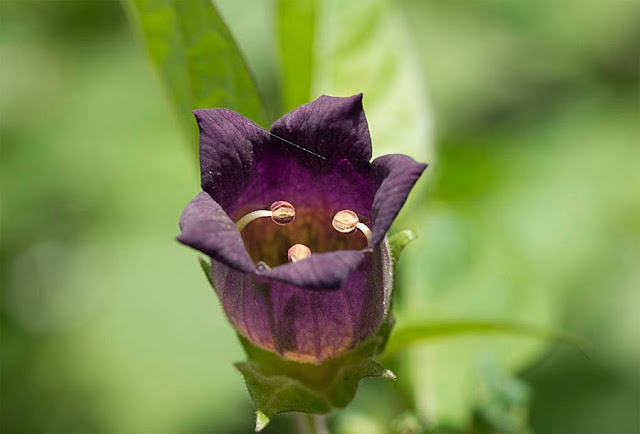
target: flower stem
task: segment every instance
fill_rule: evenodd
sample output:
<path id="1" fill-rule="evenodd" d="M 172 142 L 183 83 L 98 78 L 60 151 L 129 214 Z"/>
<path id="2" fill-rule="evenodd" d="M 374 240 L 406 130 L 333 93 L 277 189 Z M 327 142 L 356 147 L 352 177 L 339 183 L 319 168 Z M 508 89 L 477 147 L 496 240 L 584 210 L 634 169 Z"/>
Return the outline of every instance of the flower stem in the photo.
<path id="1" fill-rule="evenodd" d="M 325 416 L 312 415 L 307 413 L 295 413 L 294 418 L 295 430 L 297 434 L 329 434 Z"/>

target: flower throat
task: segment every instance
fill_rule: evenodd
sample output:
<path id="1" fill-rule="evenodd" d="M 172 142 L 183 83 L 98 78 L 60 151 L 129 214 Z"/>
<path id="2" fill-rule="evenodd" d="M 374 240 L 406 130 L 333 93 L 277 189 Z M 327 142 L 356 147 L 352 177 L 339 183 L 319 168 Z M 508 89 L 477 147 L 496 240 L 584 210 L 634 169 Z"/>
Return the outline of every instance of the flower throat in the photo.
<path id="1" fill-rule="evenodd" d="M 253 261 L 265 263 L 269 268 L 288 262 L 294 262 L 308 258 L 314 253 L 330 252 L 336 250 L 360 250 L 366 247 L 371 239 L 371 230 L 353 210 L 343 210 L 333 213 L 326 210 L 297 209 L 288 201 L 275 201 L 270 207 L 249 212 L 236 221 L 236 227 L 240 231 L 246 247 Z"/>

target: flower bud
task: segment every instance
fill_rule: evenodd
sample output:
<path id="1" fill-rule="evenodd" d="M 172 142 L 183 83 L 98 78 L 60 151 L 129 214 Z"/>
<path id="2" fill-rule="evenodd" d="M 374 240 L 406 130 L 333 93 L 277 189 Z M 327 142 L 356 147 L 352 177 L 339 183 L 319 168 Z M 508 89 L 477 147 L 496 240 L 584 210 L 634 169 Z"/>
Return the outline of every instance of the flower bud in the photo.
<path id="1" fill-rule="evenodd" d="M 325 413 L 336 407 L 343 407 L 353 398 L 359 380 L 365 376 L 393 376 L 373 360 L 380 347 L 381 336 L 388 335 L 392 324 L 389 308 L 393 283 L 391 254 L 385 235 L 426 166 L 404 155 L 385 155 L 370 161 L 372 153 L 368 126 L 362 106 L 362 94 L 347 98 L 322 97 L 287 114 L 273 124 L 270 133 L 237 113 L 224 109 L 199 110 L 195 112 L 200 130 L 201 191 L 181 214 L 179 241 L 202 252 L 211 258 L 211 279 L 224 311 L 243 342 L 249 361 L 237 365 L 243 374 L 257 409 L 258 419 L 286 411 Z M 366 236 L 344 236 L 356 230 Z M 360 214 L 370 227 L 360 221 Z M 270 211 L 264 208 L 272 201 Z M 269 216 L 276 225 L 265 220 Z M 274 389 L 279 399 L 273 399 Z"/>

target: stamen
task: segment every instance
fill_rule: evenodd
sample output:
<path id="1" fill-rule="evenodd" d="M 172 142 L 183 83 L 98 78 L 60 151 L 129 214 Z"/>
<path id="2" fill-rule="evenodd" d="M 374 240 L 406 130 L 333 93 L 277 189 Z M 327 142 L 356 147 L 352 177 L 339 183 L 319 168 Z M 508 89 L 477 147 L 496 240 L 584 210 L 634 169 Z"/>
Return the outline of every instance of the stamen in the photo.
<path id="1" fill-rule="evenodd" d="M 295 244 L 288 249 L 288 258 L 289 262 L 295 262 L 307 258 L 311 256 L 311 252 L 310 248 L 303 244 Z"/>
<path id="2" fill-rule="evenodd" d="M 356 213 L 350 210 L 342 210 L 335 214 L 333 219 L 332 224 L 335 230 L 342 233 L 350 233 L 356 230 L 359 219 Z"/>
<path id="3" fill-rule="evenodd" d="M 278 201 L 271 204 L 272 220 L 277 224 L 282 225 L 286 225 L 294 221 L 295 217 L 295 209 L 291 203 L 284 201 Z"/>
<path id="4" fill-rule="evenodd" d="M 336 213 L 332 221 L 332 225 L 334 229 L 341 233 L 350 233 L 358 229 L 364 234 L 367 239 L 367 242 L 370 243 L 372 236 L 371 230 L 363 223 L 359 219 L 356 213 L 350 210 L 342 210 Z"/>
<path id="5" fill-rule="evenodd" d="M 271 205 L 270 210 L 257 210 L 249 213 L 240 218 L 236 223 L 237 231 L 242 231 L 249 223 L 256 219 L 270 216 L 273 222 L 279 225 L 287 225 L 295 220 L 295 208 L 289 202 L 283 201 L 276 201 Z"/>

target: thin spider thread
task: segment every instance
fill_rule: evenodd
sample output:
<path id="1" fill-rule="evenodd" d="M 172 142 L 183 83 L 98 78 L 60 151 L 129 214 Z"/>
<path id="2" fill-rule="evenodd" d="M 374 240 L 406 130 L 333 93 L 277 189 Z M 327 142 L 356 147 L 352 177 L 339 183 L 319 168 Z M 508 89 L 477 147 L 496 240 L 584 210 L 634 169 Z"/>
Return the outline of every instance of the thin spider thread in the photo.
<path id="1" fill-rule="evenodd" d="M 323 156 L 294 143 L 275 134 L 263 128 L 264 131 L 271 136 L 276 138 L 282 141 L 283 142 L 295 147 L 316 157 L 326 160 L 326 157 Z"/>

